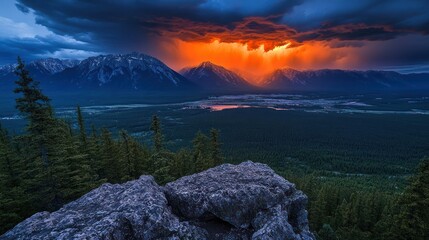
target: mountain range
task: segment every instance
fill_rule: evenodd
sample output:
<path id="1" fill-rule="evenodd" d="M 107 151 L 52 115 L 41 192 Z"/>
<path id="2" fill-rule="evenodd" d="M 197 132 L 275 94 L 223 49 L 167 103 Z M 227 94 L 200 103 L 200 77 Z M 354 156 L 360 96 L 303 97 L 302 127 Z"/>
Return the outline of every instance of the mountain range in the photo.
<path id="1" fill-rule="evenodd" d="M 335 70 L 329 69 L 319 70 L 299 71 L 294 69 L 287 68 L 283 69 L 278 69 L 264 79 L 262 86 L 268 89 L 302 91 L 377 91 L 400 90 L 410 90 L 429 89 L 429 73 L 424 73 L 402 74 L 392 71 L 375 71 Z"/>
<path id="2" fill-rule="evenodd" d="M 234 72 L 227 69 L 221 66 L 216 65 L 210 62 L 204 62 L 199 65 L 195 67 L 188 67 L 181 70 L 180 73 L 185 77 L 189 79 L 197 85 L 208 90 L 250 90 L 256 87 L 252 85 L 243 78 Z"/>
<path id="3" fill-rule="evenodd" d="M 55 91 L 63 90 L 72 91 L 177 91 L 207 91 L 211 92 L 232 91 L 256 91 L 257 87 L 251 84 L 238 74 L 221 66 L 216 65 L 210 62 L 204 62 L 197 66 L 184 68 L 178 73 L 156 58 L 140 53 L 131 53 L 129 54 L 114 54 L 91 57 L 81 61 L 75 60 L 63 60 L 52 58 L 38 60 L 28 63 L 27 67 L 33 77 L 41 83 L 42 88 Z M 259 89 L 282 91 L 379 91 L 416 90 L 429 89 L 429 73 L 402 74 L 391 71 L 369 71 L 335 70 L 328 69 L 320 70 L 299 71 L 294 69 L 286 68 L 277 70 L 266 76 L 260 85 Z M 15 77 L 13 72 L 17 64 L 10 64 L 0 67 L 0 92 L 13 90 Z"/>
<path id="4" fill-rule="evenodd" d="M 65 70 L 65 69 L 73 67 L 79 64 L 81 62 L 77 60 L 62 60 L 54 58 L 47 58 L 45 59 L 36 60 L 31 62 L 26 65 L 27 68 L 34 77 L 46 77 Z M 18 64 L 7 64 L 9 65 L 0 66 L 0 78 L 2 79 L 15 78 L 14 70 Z"/>
<path id="5" fill-rule="evenodd" d="M 74 88 L 91 90 L 102 89 L 129 90 L 168 90 L 191 89 L 196 87 L 193 83 L 167 66 L 159 60 L 150 56 L 138 53 L 133 53 L 122 55 L 102 55 L 86 59 L 74 66 L 52 75 L 50 79 L 54 82 L 60 80 Z"/>

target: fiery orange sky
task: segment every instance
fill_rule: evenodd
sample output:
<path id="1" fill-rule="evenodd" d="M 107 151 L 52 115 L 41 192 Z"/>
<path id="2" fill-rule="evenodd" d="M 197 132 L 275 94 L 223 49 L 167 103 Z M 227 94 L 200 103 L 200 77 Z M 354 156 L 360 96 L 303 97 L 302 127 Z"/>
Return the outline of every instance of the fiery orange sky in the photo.
<path id="1" fill-rule="evenodd" d="M 197 65 L 204 61 L 209 61 L 216 64 L 238 72 L 253 83 L 257 83 L 261 77 L 277 69 L 288 67 L 298 69 L 338 68 L 345 69 L 352 68 L 356 65 L 357 59 L 352 58 L 354 49 L 353 47 L 344 47 L 332 49 L 330 43 L 318 41 L 307 42 L 304 44 L 296 44 L 291 41 L 284 41 L 283 45 L 277 46 L 269 50 L 266 50 L 263 43 L 256 48 L 251 48 L 245 43 L 225 43 L 215 39 L 210 42 L 188 42 L 177 39 L 162 44 L 163 52 L 169 53 L 160 57 L 165 63 L 177 71 L 185 67 Z"/>
<path id="2" fill-rule="evenodd" d="M 80 59 L 95 55 L 110 53 L 125 53 L 136 51 L 148 54 L 160 59 L 175 70 L 209 61 L 240 73 L 250 81 L 256 82 L 258 78 L 278 68 L 315 69 L 325 68 L 358 69 L 388 69 L 409 72 L 429 71 L 429 16 L 428 12 L 429 0 L 402 0 L 380 1 L 367 0 L 355 1 L 332 0 L 328 5 L 325 0 L 265 0 L 255 1 L 231 0 L 179 0 L 135 1 L 108 1 L 101 6 L 97 1 L 84 1 L 80 4 L 67 0 L 46 1 L 28 0 L 5 0 L 0 10 L 0 64 L 5 64 L 15 61 L 17 55 L 25 56 L 27 60 L 49 57 Z"/>

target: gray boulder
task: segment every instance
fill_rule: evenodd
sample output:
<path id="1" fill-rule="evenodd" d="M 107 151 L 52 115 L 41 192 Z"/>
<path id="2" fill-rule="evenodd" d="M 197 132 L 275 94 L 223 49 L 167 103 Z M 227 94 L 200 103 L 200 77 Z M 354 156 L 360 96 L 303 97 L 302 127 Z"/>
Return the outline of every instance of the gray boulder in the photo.
<path id="1" fill-rule="evenodd" d="M 188 239 L 199 238 L 205 238 L 205 231 L 180 220 L 172 214 L 167 205 L 167 201 L 161 189 L 151 176 L 143 176 L 139 179 L 122 184 L 105 184 L 80 198 L 66 205 L 56 212 L 40 212 L 25 220 L 3 235 L 0 239 L 97 239 L 166 239 L 182 239 L 189 235 Z"/>
<path id="2" fill-rule="evenodd" d="M 169 202 L 178 215 L 197 221 L 219 220 L 229 224 L 231 229 L 246 229 L 251 233 L 252 239 L 315 239 L 309 230 L 306 209 L 307 197 L 300 191 L 296 190 L 295 185 L 281 177 L 265 164 L 255 163 L 249 161 L 237 165 L 225 164 L 194 175 L 183 177 L 166 185 L 164 189 Z"/>
<path id="3" fill-rule="evenodd" d="M 256 239 L 315 239 L 309 230 L 305 206 L 308 198 L 300 191 L 296 190 L 294 185 L 278 175 L 266 165 L 248 161 L 237 165 L 225 164 L 194 175 L 183 177 L 160 188 L 151 176 L 143 176 L 139 179 L 122 184 L 105 184 L 72 202 L 55 212 L 40 212 L 25 220 L 3 235 L 0 239 L 108 239 L 116 240 L 135 239 L 219 239 L 235 240 Z"/>

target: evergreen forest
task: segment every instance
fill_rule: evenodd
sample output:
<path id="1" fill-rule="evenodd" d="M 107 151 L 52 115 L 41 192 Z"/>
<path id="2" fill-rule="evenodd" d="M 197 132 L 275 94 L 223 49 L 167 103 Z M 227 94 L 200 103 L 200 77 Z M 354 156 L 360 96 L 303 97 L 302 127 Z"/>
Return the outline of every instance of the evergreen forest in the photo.
<path id="1" fill-rule="evenodd" d="M 205 132 L 197 131 L 193 140 L 187 147 L 171 150 L 166 145 L 161 119 L 156 115 L 143 117 L 151 118 L 151 124 L 147 127 L 151 134 L 146 141 L 142 142 L 123 130 L 114 133 L 101 126 L 87 125 L 79 106 L 74 110 L 79 128 L 73 128 L 69 122 L 56 116 L 50 98 L 43 93 L 37 82 L 33 79 L 22 61 L 18 59 L 16 70 L 16 108 L 26 120 L 27 124 L 22 134 L 13 134 L 0 126 L 0 234 L 10 229 L 21 221 L 39 211 L 54 211 L 104 183 L 120 183 L 135 179 L 142 175 L 153 175 L 159 184 L 164 184 L 186 175 L 192 174 L 227 162 L 236 163 L 222 152 L 221 132 L 215 128 Z M 301 171 L 270 162 L 266 156 L 265 162 L 309 196 L 308 210 L 311 229 L 319 239 L 327 240 L 342 239 L 404 239 L 429 240 L 429 158 L 423 158 L 418 166 L 403 185 L 395 184 L 397 179 L 388 180 L 371 176 L 357 180 L 350 176 L 334 176 L 327 178 L 312 170 Z M 248 156 L 250 160 L 257 161 L 260 156 Z"/>

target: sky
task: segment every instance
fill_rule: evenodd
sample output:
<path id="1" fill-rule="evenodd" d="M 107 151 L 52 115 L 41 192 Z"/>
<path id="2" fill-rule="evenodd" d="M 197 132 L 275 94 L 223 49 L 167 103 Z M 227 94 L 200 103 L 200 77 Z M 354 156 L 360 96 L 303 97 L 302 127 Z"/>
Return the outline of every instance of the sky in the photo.
<path id="1" fill-rule="evenodd" d="M 336 69 L 383 69 L 404 72 L 429 72 L 429 0 L 361 0 L 357 1 L 335 0 L 158 0 L 91 0 L 52 0 L 48 1 L 32 0 L 1 0 L 0 5 L 0 64 L 15 62 L 17 54 L 29 61 L 40 58 L 53 57 L 67 59 L 82 59 L 99 54 L 122 53 L 137 51 L 157 57 L 175 70 L 209 61 L 238 72 L 253 81 L 279 68 L 293 68 L 302 70 L 327 68 Z"/>

